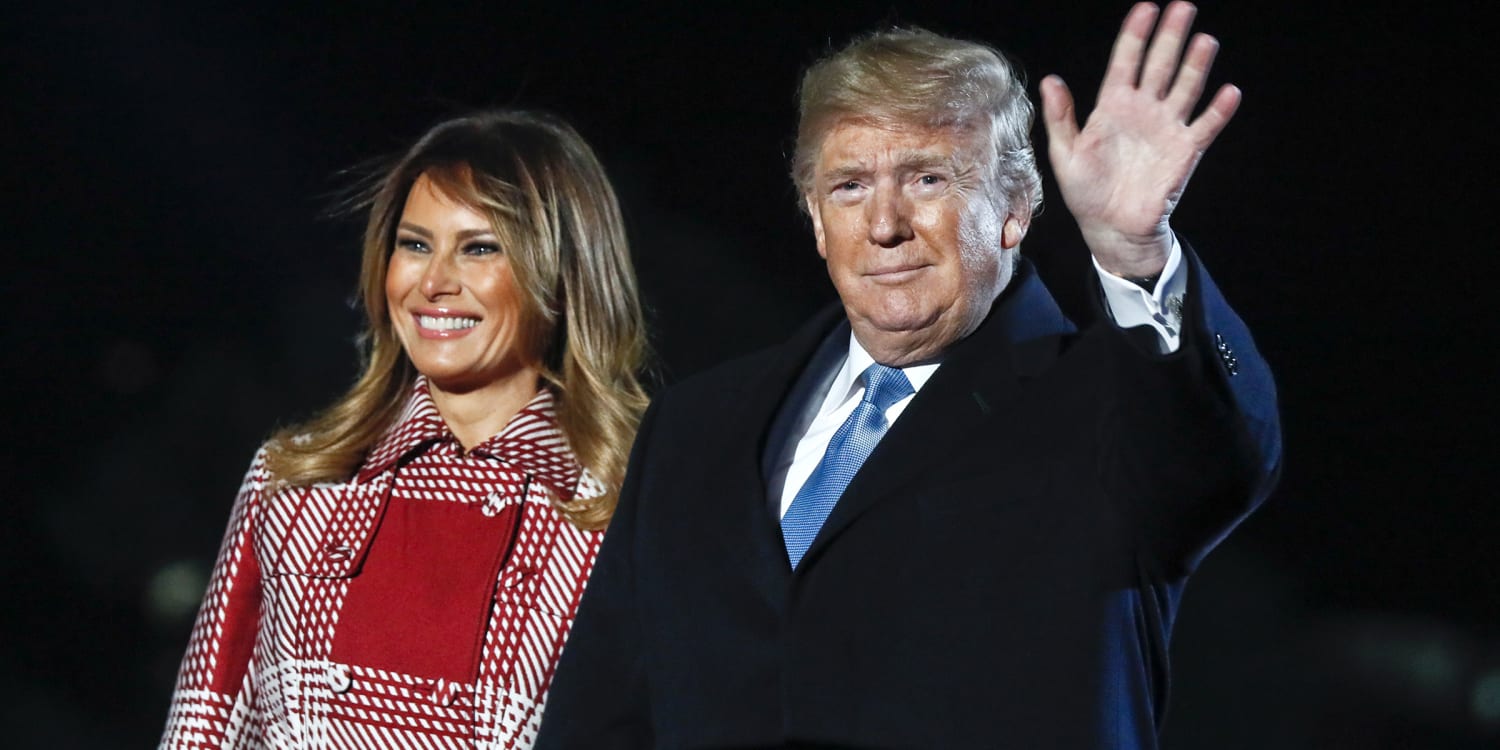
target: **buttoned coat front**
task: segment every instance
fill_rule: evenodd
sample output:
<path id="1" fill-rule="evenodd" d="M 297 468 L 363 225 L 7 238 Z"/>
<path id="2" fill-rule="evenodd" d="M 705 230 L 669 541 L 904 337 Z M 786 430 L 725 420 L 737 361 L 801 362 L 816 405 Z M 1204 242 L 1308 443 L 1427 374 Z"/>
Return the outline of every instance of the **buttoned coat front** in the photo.
<path id="1" fill-rule="evenodd" d="M 1183 584 L 1202 556 L 1267 495 L 1280 465 L 1280 438 L 1273 383 L 1245 328 L 1191 252 L 1182 349 L 1171 355 L 1156 354 L 1154 333 L 1100 323 L 1075 334 L 1036 275 L 1024 264 L 977 331 L 956 344 L 856 474 L 794 571 L 766 490 L 769 462 L 797 432 L 789 426 L 826 392 L 824 373 L 837 364 L 850 334 L 840 308 L 829 309 L 785 344 L 712 370 L 658 395 L 642 424 L 621 498 L 563 660 L 537 750 L 599 750 L 605 748 L 1154 748 L 1167 692 L 1167 644 Z"/>
<path id="2" fill-rule="evenodd" d="M 334 660 L 333 649 L 345 596 L 366 560 L 389 503 L 394 474 L 418 441 L 405 426 L 438 419 L 429 398 L 414 398 L 394 429 L 376 446 L 360 472 L 346 482 L 273 490 L 264 448 L 258 453 L 242 485 L 174 692 L 162 748 L 338 748 L 361 747 L 493 748 L 529 747 L 538 727 L 550 678 L 599 544 L 600 533 L 580 531 L 561 518 L 553 506 L 553 489 L 530 473 L 497 466 L 483 513 L 492 516 L 517 507 L 509 550 L 495 580 L 474 681 L 449 681 Z M 530 452 L 527 461 L 555 468 L 585 497 L 602 488 L 577 467 L 552 416 L 550 395 L 543 392 L 509 423 L 499 437 Z M 392 642 L 390 649 L 414 646 Z M 389 617 L 411 616 L 393 610 Z"/>

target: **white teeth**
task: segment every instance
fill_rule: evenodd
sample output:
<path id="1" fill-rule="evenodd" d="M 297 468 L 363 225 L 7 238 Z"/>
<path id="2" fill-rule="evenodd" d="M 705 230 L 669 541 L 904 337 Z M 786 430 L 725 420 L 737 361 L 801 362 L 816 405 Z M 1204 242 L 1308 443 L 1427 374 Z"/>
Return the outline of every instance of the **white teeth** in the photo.
<path id="1" fill-rule="evenodd" d="M 441 317 L 422 315 L 417 315 L 417 323 L 423 328 L 433 330 L 452 330 L 472 328 L 479 323 L 478 319 L 454 317 Z"/>

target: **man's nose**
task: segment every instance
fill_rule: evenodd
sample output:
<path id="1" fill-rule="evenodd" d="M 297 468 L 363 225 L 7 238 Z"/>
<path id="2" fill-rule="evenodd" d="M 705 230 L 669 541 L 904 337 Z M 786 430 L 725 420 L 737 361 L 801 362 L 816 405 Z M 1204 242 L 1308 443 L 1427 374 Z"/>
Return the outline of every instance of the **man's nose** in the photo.
<path id="1" fill-rule="evenodd" d="M 421 279 L 421 290 L 426 299 L 433 300 L 446 295 L 458 294 L 460 290 L 459 276 L 456 255 L 451 253 L 434 252 L 429 258 Z"/>
<path id="2" fill-rule="evenodd" d="M 870 202 L 867 206 L 868 216 L 869 239 L 872 243 L 885 247 L 892 247 L 912 239 L 907 202 L 894 181 L 881 181 L 876 186 Z"/>

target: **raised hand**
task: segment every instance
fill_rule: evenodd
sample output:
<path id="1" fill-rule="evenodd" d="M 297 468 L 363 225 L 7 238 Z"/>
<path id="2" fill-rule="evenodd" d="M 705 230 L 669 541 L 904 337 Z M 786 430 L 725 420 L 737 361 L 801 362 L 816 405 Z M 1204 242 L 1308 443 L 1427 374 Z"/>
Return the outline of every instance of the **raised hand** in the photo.
<path id="1" fill-rule="evenodd" d="M 1206 78 L 1218 48 L 1218 41 L 1207 34 L 1195 34 L 1182 52 L 1197 8 L 1181 0 L 1169 4 L 1157 25 L 1158 6 L 1139 2 L 1128 14 L 1117 37 L 1095 106 L 1081 131 L 1077 124 L 1073 98 L 1062 78 L 1051 74 L 1040 83 L 1050 158 L 1063 200 L 1079 225 L 1090 251 L 1105 269 L 1122 276 L 1153 276 L 1161 271 L 1171 247 L 1169 220 L 1199 159 L 1232 117 L 1242 98 L 1239 89 L 1228 84 L 1220 88 L 1204 111 L 1194 120 L 1188 121 L 1202 94 Z"/>

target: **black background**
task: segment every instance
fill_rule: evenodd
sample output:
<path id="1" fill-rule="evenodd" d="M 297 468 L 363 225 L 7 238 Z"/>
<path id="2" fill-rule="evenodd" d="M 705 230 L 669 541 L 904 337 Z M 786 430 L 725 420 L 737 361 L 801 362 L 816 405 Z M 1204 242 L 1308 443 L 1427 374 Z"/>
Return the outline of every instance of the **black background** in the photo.
<path id="1" fill-rule="evenodd" d="M 854 2 L 830 4 L 716 3 L 661 5 L 363 3 L 235 8 L 66 2 L 3 13 L 4 221 L 4 499 L 0 709 L 9 747 L 144 747 L 155 741 L 201 588 L 240 476 L 260 439 L 328 402 L 354 377 L 359 220 L 327 216 L 345 168 L 400 149 L 436 121 L 478 106 L 542 107 L 566 116 L 595 145 L 621 192 L 665 384 L 730 355 L 776 341 L 832 295 L 786 176 L 799 70 L 830 46 L 885 23 L 909 23 L 992 43 L 1019 58 L 1033 82 L 1054 71 L 1070 82 L 1087 112 L 1125 3 Z M 1285 478 L 1269 504 L 1209 559 L 1189 590 L 1174 646 L 1176 677 L 1167 748 L 1489 748 L 1500 730 L 1500 650 L 1491 380 L 1494 229 L 1493 55 L 1466 6 L 1380 11 L 1379 4 L 1278 2 L 1205 4 L 1197 25 L 1224 41 L 1214 78 L 1245 90 L 1243 108 L 1201 165 L 1172 223 L 1194 245 L 1254 331 L 1280 382 L 1287 451 Z M 1048 203 L 1024 247 L 1073 313 L 1080 312 L 1087 255 L 1048 175 Z"/>

